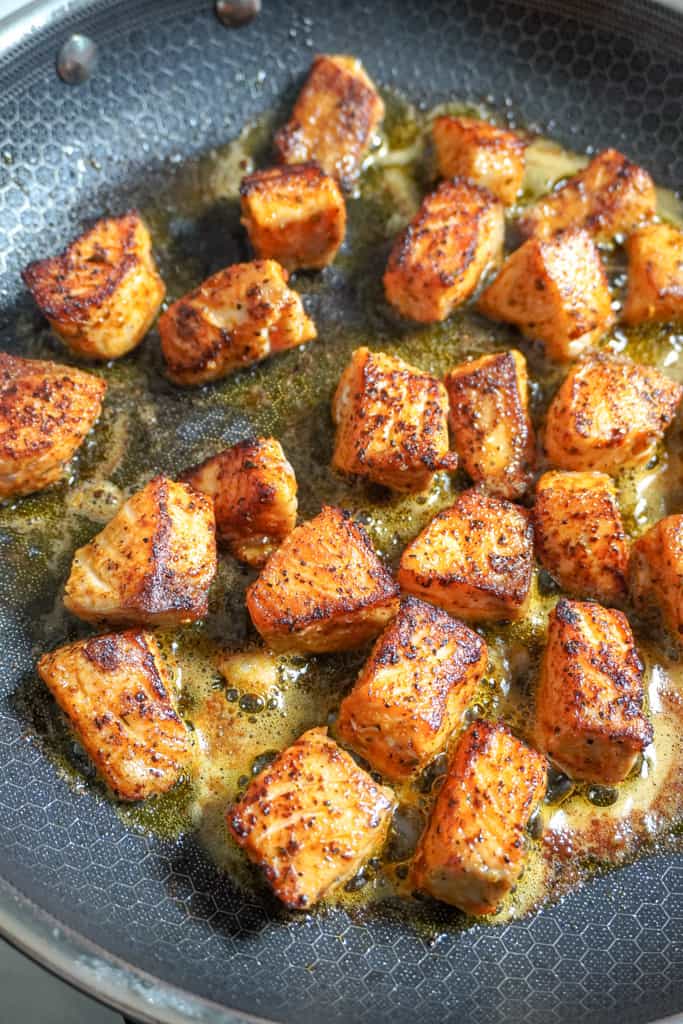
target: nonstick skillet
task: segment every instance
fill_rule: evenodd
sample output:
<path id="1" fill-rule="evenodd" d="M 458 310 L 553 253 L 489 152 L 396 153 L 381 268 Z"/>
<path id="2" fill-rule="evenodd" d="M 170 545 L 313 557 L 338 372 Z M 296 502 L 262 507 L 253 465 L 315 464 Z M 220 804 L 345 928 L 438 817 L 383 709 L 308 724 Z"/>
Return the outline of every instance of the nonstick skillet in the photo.
<path id="1" fill-rule="evenodd" d="M 31 566 L 10 557 L 11 540 L 3 534 L 0 591 L 0 932 L 24 950 L 72 982 L 141 1021 L 414 1021 L 633 1022 L 659 1019 L 683 1010 L 683 864 L 673 853 L 660 854 L 597 878 L 556 905 L 507 926 L 428 930 L 388 911 L 357 918 L 341 910 L 289 918 L 255 892 L 239 892 L 190 839 L 166 840 L 131 830 L 87 788 L 74 789 L 36 742 L 20 697 L 32 675 L 37 623 L 50 615 L 56 595 L 44 592 Z M 683 15 L 647 2 L 591 3 L 398 0 L 320 4 L 265 0 L 258 16 L 238 29 L 222 26 L 209 3 L 192 0 L 31 3 L 22 17 L 0 25 L 0 348 L 19 349 L 15 324 L 31 314 L 18 272 L 28 261 L 58 250 L 88 219 L 147 200 L 166 179 L 169 167 L 237 134 L 244 122 L 289 98 L 314 52 L 351 52 L 361 58 L 375 80 L 429 105 L 454 96 L 512 108 L 526 124 L 537 124 L 574 149 L 614 145 L 646 165 L 658 182 L 674 189 L 683 183 Z M 99 62 L 87 82 L 69 87 L 56 75 L 56 55 L 62 43 L 76 30 L 98 43 Z M 182 435 L 180 419 L 169 428 L 169 465 Z M 240 256 L 227 245 L 224 263 Z"/>

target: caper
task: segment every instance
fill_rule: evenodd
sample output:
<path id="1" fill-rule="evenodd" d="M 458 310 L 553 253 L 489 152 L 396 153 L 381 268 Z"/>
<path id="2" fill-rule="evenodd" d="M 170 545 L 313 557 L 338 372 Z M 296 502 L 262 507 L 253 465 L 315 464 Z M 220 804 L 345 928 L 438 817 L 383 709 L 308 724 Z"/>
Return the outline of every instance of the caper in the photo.
<path id="1" fill-rule="evenodd" d="M 551 768 L 548 774 L 548 785 L 545 799 L 547 803 L 554 804 L 560 804 L 571 795 L 574 790 L 574 784 L 568 776 Z"/>
<path id="2" fill-rule="evenodd" d="M 408 805 L 399 805 L 393 817 L 387 851 L 387 859 L 394 862 L 407 860 L 414 851 L 424 826 L 424 817 L 418 808 Z"/>
<path id="3" fill-rule="evenodd" d="M 345 885 L 345 891 L 350 892 L 356 892 L 362 890 L 369 880 L 362 869 L 361 871 L 348 881 Z"/>
<path id="4" fill-rule="evenodd" d="M 78 771 L 88 778 L 93 779 L 96 777 L 96 771 L 93 763 L 86 754 L 82 746 L 76 742 L 72 742 L 70 746 L 71 760 Z"/>
<path id="5" fill-rule="evenodd" d="M 250 713 L 257 713 L 263 711 L 265 707 L 265 701 L 262 696 L 254 694 L 244 694 L 239 701 L 239 706 L 241 710 Z"/>
<path id="6" fill-rule="evenodd" d="M 550 595 L 558 593 L 560 591 L 560 587 L 548 571 L 544 569 L 540 569 L 538 573 L 538 588 L 540 593 L 544 595 Z"/>
<path id="7" fill-rule="evenodd" d="M 239 698 L 239 691 L 234 688 L 228 688 L 225 693 L 226 700 L 230 702 L 236 702 Z"/>
<path id="8" fill-rule="evenodd" d="M 429 793 L 432 789 L 436 781 L 441 778 L 446 774 L 448 761 L 446 753 L 441 753 L 430 762 L 419 777 L 418 788 L 422 793 Z"/>
<path id="9" fill-rule="evenodd" d="M 538 808 L 531 817 L 527 825 L 527 831 L 532 839 L 539 839 L 543 837 L 544 825 L 543 816 L 540 808 Z"/>
<path id="10" fill-rule="evenodd" d="M 264 769 L 273 762 L 278 755 L 277 751 L 269 750 L 270 751 L 265 751 L 256 757 L 252 765 L 252 775 L 257 775 Z"/>
<path id="11" fill-rule="evenodd" d="M 601 807 L 606 807 L 611 806 L 617 801 L 619 794 L 616 787 L 593 785 L 588 788 L 586 795 L 588 800 L 595 805 Z"/>

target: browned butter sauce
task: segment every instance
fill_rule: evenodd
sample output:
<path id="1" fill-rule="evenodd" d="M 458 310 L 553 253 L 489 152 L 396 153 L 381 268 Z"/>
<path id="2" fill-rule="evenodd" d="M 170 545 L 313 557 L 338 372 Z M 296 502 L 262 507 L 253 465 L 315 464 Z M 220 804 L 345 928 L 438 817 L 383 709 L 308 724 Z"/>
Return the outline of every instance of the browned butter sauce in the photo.
<path id="1" fill-rule="evenodd" d="M 336 381 L 352 350 L 360 344 L 397 354 L 439 375 L 460 360 L 513 344 L 525 351 L 531 369 L 533 414 L 538 428 L 563 371 L 545 360 L 542 350 L 464 307 L 444 324 L 424 327 L 398 321 L 383 301 L 381 276 L 391 238 L 409 220 L 434 177 L 427 137 L 433 111 L 419 113 L 402 98 L 387 94 L 388 118 L 356 194 L 348 200 L 349 233 L 335 265 L 321 274 L 298 274 L 294 279 L 319 327 L 319 341 L 204 389 L 180 392 L 164 382 L 155 332 L 133 356 L 99 370 L 110 385 L 105 414 L 74 465 L 70 482 L 0 509 L 0 526 L 8 555 L 26 567 L 26 585 L 42 595 L 35 653 L 86 630 L 64 613 L 60 594 L 73 550 L 100 529 L 124 499 L 159 470 L 172 474 L 248 434 L 275 434 L 297 471 L 301 519 L 314 515 L 325 501 L 342 504 L 364 522 L 382 555 L 394 566 L 405 544 L 467 484 L 465 478 L 438 476 L 427 496 L 398 497 L 336 478 L 329 468 L 333 436 L 329 407 Z M 128 825 L 171 836 L 193 830 L 212 858 L 243 885 L 260 884 L 227 834 L 225 809 L 266 761 L 310 726 L 334 722 L 336 709 L 368 652 L 322 657 L 277 657 L 261 650 L 244 607 L 244 590 L 253 576 L 224 553 L 206 622 L 160 636 L 174 660 L 181 709 L 195 731 L 197 773 L 170 794 L 138 807 L 115 806 Z M 643 623 L 629 613 L 646 667 L 648 710 L 654 725 L 654 740 L 629 780 L 615 788 L 588 787 L 553 775 L 547 801 L 529 834 L 529 858 L 523 879 L 492 920 L 519 916 L 585 878 L 598 867 L 617 865 L 654 849 L 679 844 L 683 805 L 683 674 L 678 656 L 657 622 Z M 219 267 L 248 256 L 239 223 L 238 188 L 243 173 L 266 162 L 273 120 L 266 116 L 231 143 L 196 160 L 170 166 L 165 186 L 145 210 L 171 301 Z M 529 735 L 535 687 L 547 616 L 560 594 L 551 580 L 539 573 L 528 618 L 519 624 L 483 629 L 492 657 L 470 715 L 505 718 L 521 736 Z M 411 896 L 406 876 L 410 855 L 442 777 L 445 760 L 442 756 L 413 784 L 398 788 L 400 807 L 387 850 L 335 899 L 356 905 L 394 895 Z M 627 529 L 635 537 L 666 513 L 683 511 L 683 433 L 679 422 L 646 468 L 622 474 L 617 484 Z M 48 753 L 82 786 L 84 763 L 37 680 L 16 698 Z M 683 382 L 683 334 L 664 328 L 615 330 L 603 346 L 656 366 Z M 528 202 L 583 166 L 586 160 L 539 136 L 529 145 L 523 202 Z M 19 349 L 29 355 L 65 358 L 45 328 L 33 322 L 18 325 Z M 618 304 L 625 283 L 622 256 L 618 249 L 604 252 Z M 674 194 L 660 191 L 660 215 L 683 224 L 683 209 Z M 445 110 L 492 115 L 451 103 Z M 416 921 L 422 904 L 413 903 Z"/>

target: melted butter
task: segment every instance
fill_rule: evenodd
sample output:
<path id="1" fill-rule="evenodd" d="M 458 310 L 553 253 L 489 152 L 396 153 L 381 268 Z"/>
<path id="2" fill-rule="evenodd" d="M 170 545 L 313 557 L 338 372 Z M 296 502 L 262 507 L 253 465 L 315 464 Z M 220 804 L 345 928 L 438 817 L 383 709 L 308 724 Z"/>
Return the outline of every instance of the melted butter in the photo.
<path id="1" fill-rule="evenodd" d="M 198 768 L 189 812 L 200 839 L 216 862 L 243 880 L 248 874 L 241 854 L 228 836 L 225 812 L 263 764 L 264 756 L 273 755 L 291 743 L 308 728 L 325 723 L 338 705 L 341 693 L 359 669 L 359 654 L 336 658 L 308 659 L 270 654 L 257 648 L 242 652 L 216 651 L 214 663 L 220 672 L 207 670 L 207 660 L 190 647 L 184 654 L 183 688 L 192 693 L 193 710 L 188 712 L 194 728 L 198 751 Z M 261 699 L 263 708 L 253 713 L 247 709 L 254 696 Z"/>
<path id="2" fill-rule="evenodd" d="M 681 790 L 683 779 L 681 775 L 683 708 L 670 676 L 658 663 L 650 670 L 649 703 L 655 738 L 644 754 L 642 762 L 625 782 L 615 789 L 617 800 L 609 807 L 597 807 L 581 795 L 569 799 L 559 808 L 546 816 L 545 843 L 551 855 L 557 853 L 564 858 L 622 861 L 633 856 L 640 842 L 648 837 L 655 837 L 665 828 L 672 815 L 680 812 Z"/>
<path id="3" fill-rule="evenodd" d="M 334 436 L 328 407 L 341 370 L 358 345 L 394 353 L 438 375 L 463 359 L 513 344 L 524 350 L 530 366 L 532 409 L 537 428 L 564 371 L 545 361 L 543 351 L 504 326 L 486 322 L 466 306 L 443 324 L 421 326 L 400 321 L 383 300 L 381 277 L 392 237 L 410 218 L 435 175 L 427 128 L 435 114 L 446 112 L 491 116 L 490 110 L 452 103 L 421 114 L 399 97 L 387 95 L 387 119 L 355 194 L 348 201 L 348 234 L 334 266 L 319 274 L 298 273 L 292 280 L 320 328 L 320 340 L 205 388 L 180 392 L 165 382 L 155 333 L 131 356 L 96 369 L 110 385 L 104 414 L 71 466 L 69 479 L 41 494 L 0 507 L 0 537 L 8 571 L 16 576 L 33 613 L 35 656 L 85 628 L 66 615 L 60 593 L 74 549 L 94 535 L 122 501 L 159 470 L 171 475 L 251 433 L 273 434 L 280 439 L 298 477 L 300 520 L 313 516 L 325 502 L 344 505 L 363 521 L 380 553 L 394 566 L 405 544 L 467 484 L 464 476 L 437 475 L 429 494 L 405 497 L 340 479 L 329 468 Z M 218 864 L 243 884 L 253 884 L 252 872 L 226 832 L 226 811 L 264 760 L 310 727 L 330 722 L 368 652 L 326 657 L 285 658 L 260 651 L 244 605 L 244 592 L 253 575 L 223 553 L 206 621 L 159 637 L 176 666 L 174 680 L 182 713 L 194 730 L 196 773 L 168 795 L 135 807 L 114 806 L 128 825 L 168 836 L 192 830 Z M 649 709 L 655 737 L 639 772 L 619 787 L 615 804 L 599 808 L 587 799 L 588 787 L 579 787 L 561 804 L 544 807 L 545 841 L 529 840 L 529 857 L 522 880 L 491 921 L 520 916 L 602 866 L 620 863 L 665 842 L 681 816 L 681 732 L 683 673 L 661 625 L 632 620 L 647 668 Z M 225 146 L 186 164 L 170 163 L 166 183 L 144 207 L 170 302 L 224 265 L 249 257 L 239 221 L 238 188 L 242 174 L 266 164 L 274 120 L 267 115 Z M 559 594 L 543 592 L 535 578 L 529 614 L 522 623 L 483 629 L 490 651 L 490 665 L 474 699 L 473 714 L 506 720 L 527 738 L 547 617 Z M 663 515 L 683 508 L 683 428 L 677 424 L 646 467 L 622 473 L 617 483 L 627 529 L 635 537 Z M 32 679 L 17 693 L 16 706 L 61 769 L 80 786 L 89 769 L 40 683 Z M 603 343 L 607 348 L 660 367 L 669 375 L 683 381 L 683 336 L 664 326 L 614 331 Z M 355 890 L 335 896 L 352 910 L 396 895 L 410 897 L 409 849 L 394 857 L 391 842 L 383 859 L 368 866 Z M 522 201 L 528 203 L 585 165 L 586 159 L 546 139 L 530 136 Z M 17 350 L 35 357 L 60 359 L 64 354 L 50 332 L 30 318 L 17 324 Z M 426 820 L 436 790 L 408 784 L 396 788 L 400 807 L 420 823 Z M 604 251 L 617 304 L 623 295 L 624 265 L 620 250 Z M 660 215 L 683 225 L 681 202 L 672 193 L 659 190 Z M 430 920 L 426 904 L 409 903 L 413 920 Z"/>

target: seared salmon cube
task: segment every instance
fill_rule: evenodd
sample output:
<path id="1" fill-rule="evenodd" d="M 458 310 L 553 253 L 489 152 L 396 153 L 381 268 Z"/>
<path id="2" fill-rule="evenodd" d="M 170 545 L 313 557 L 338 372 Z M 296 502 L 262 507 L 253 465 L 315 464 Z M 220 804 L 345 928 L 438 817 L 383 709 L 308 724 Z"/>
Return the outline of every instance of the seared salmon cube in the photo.
<path id="1" fill-rule="evenodd" d="M 599 470 L 613 475 L 623 467 L 647 462 L 654 449 L 674 419 L 683 391 L 681 385 L 667 378 L 655 368 L 605 354 L 597 354 L 581 361 L 566 377 L 552 401 L 547 416 L 544 444 L 549 461 L 556 467 L 571 470 Z"/>
<path id="2" fill-rule="evenodd" d="M 439 173 L 444 179 L 461 176 L 485 187 L 507 206 L 514 202 L 521 188 L 525 167 L 525 143 L 519 136 L 512 132 L 475 118 L 445 115 L 435 118 L 432 129 Z"/>
<path id="3" fill-rule="evenodd" d="M 295 103 L 289 122 L 275 134 L 275 148 L 282 163 L 295 164 L 313 161 L 326 173 L 338 179 L 344 187 L 350 187 L 359 175 L 365 155 L 384 116 L 384 103 L 359 60 L 350 56 L 322 54 L 315 57 L 308 77 Z"/>
<path id="4" fill-rule="evenodd" d="M 179 385 L 199 385 L 215 380 L 265 359 L 271 354 L 295 347 L 316 338 L 316 328 L 305 312 L 300 295 L 287 286 L 287 271 L 273 260 L 256 260 L 249 263 L 235 264 L 211 276 L 192 292 L 170 305 L 158 320 L 162 351 L 170 379 Z"/>
<path id="5" fill-rule="evenodd" d="M 446 778 L 435 803 L 429 823 L 419 843 L 412 874 L 415 887 L 474 916 L 493 913 L 518 880 L 525 862 L 525 830 L 531 816 L 546 793 L 547 769 L 545 758 L 513 735 L 504 724 L 480 720 L 472 723 L 461 737 L 451 760 Z"/>
<path id="6" fill-rule="evenodd" d="M 536 698 L 536 738 L 539 746 L 557 766 L 571 778 L 603 784 L 619 783 L 629 774 L 639 756 L 652 740 L 652 728 L 643 713 L 643 669 L 627 617 L 620 611 L 562 598 L 549 616 L 547 645 L 544 653 L 539 686 Z"/>
<path id="7" fill-rule="evenodd" d="M 653 606 L 661 611 L 666 625 L 673 635 L 679 639 L 683 636 L 683 515 L 669 515 L 658 522 L 636 541 L 632 549 L 629 570 L 630 590 L 633 601 L 638 608 L 645 610 Z"/>
<path id="8" fill-rule="evenodd" d="M 335 179 L 323 172 L 314 164 L 280 166 L 254 172 L 243 179 L 240 187 L 242 221 L 257 257 L 276 260 L 289 271 L 302 268 L 320 269 L 332 262 L 344 239 L 346 224 L 346 209 L 343 195 Z"/>
<path id="9" fill-rule="evenodd" d="M 488 493 L 515 500 L 525 493 L 530 483 L 535 462 L 535 436 L 529 413 L 527 362 L 519 351 L 511 350 L 483 356 L 459 365 L 446 374 L 445 383 L 449 400 L 449 421 L 456 449 L 464 468 L 475 483 L 481 484 Z"/>
<path id="10" fill-rule="evenodd" d="M 208 612 L 208 591 L 216 572 L 215 524 L 212 500 L 185 484 L 158 476 L 127 500 L 108 524 L 87 544 L 76 551 L 65 589 L 64 602 L 68 610 L 86 621 L 134 624 L 176 625 L 200 619 Z"/>
<path id="11" fill-rule="evenodd" d="M 275 651 L 300 651 L 323 652 L 343 650 L 360 646 L 378 634 L 396 613 L 398 606 L 398 586 L 375 552 L 365 531 L 348 513 L 338 508 L 326 506 L 318 516 L 294 529 L 269 558 L 259 576 L 247 590 L 247 606 L 254 624 L 268 646 Z"/>
<path id="12" fill-rule="evenodd" d="M 181 776 L 190 773 L 193 757 L 192 745 L 185 725 L 174 707 L 173 684 L 168 665 L 153 634 L 138 629 L 75 641 L 42 656 L 38 664 L 39 673 L 69 721 L 74 733 L 110 790 L 119 800 L 136 801 L 165 792 L 175 785 Z"/>
<path id="13" fill-rule="evenodd" d="M 502 259 L 504 228 L 503 206 L 490 192 L 461 178 L 443 183 L 424 200 L 417 214 L 394 244 L 383 279 L 386 298 L 403 317 L 421 322 L 435 322 L 445 320 L 454 309 L 471 296 L 484 272 Z"/>
<path id="14" fill-rule="evenodd" d="M 165 295 L 165 286 L 158 273 L 152 253 L 149 231 L 137 211 L 130 211 L 122 216 L 102 219 L 74 241 L 60 255 L 31 263 L 21 275 L 42 313 L 67 347 L 75 354 L 94 359 L 108 360 L 122 356 L 137 346 L 152 326 Z"/>
<path id="15" fill-rule="evenodd" d="M 524 615 L 528 605 L 533 569 L 533 534 L 528 512 L 513 503 L 486 495 L 474 489 L 462 493 L 455 504 L 439 513 L 407 547 L 401 556 L 398 579 L 402 589 L 444 609 L 455 616 L 475 622 L 518 619 Z"/>
<path id="16" fill-rule="evenodd" d="M 75 368 L 48 361 L 27 359 L 0 352 L 0 499 L 40 491 L 62 477 L 68 463 L 100 416 L 106 385 L 105 381 L 94 375 Z"/>
<path id="17" fill-rule="evenodd" d="M 448 400 L 445 388 L 437 379 L 398 358 L 361 348 L 354 351 L 350 362 L 342 374 L 333 401 L 333 418 L 338 428 L 332 464 L 340 472 L 360 476 L 398 491 L 413 492 L 425 490 L 432 484 L 434 472 L 441 469 L 454 470 L 457 466 L 457 456 L 449 452 L 447 412 Z"/>
<path id="18" fill-rule="evenodd" d="M 182 479 L 196 489 L 213 498 L 217 537 L 225 541 L 236 558 L 254 566 L 261 566 L 272 552 L 296 525 L 297 503 L 297 484 L 294 472 L 279 442 L 273 438 L 256 438 L 242 441 L 212 457 L 184 473 Z"/>
<path id="19" fill-rule="evenodd" d="M 621 318 L 628 324 L 637 324 L 653 321 L 683 321 L 683 231 L 666 223 L 644 226 L 631 234 L 625 244 L 628 260 L 628 288 Z"/>
<path id="20" fill-rule="evenodd" d="M 367 760 L 372 767 L 391 780 L 406 779 L 422 769 L 447 743 L 460 724 L 465 711 L 487 666 L 487 648 L 483 639 L 474 631 L 433 606 L 411 597 L 403 598 L 398 615 L 378 639 L 354 686 L 341 704 L 337 725 L 338 736 Z"/>
<path id="21" fill-rule="evenodd" d="M 514 324 L 526 337 L 542 341 L 549 356 L 558 361 L 570 360 L 598 341 L 613 325 L 615 318 L 606 275 L 596 247 L 586 231 L 570 231 L 550 240 L 530 239 L 508 257 L 498 275 L 479 297 L 478 309 L 489 318 Z"/>
<path id="22" fill-rule="evenodd" d="M 629 161 L 624 155 L 613 149 L 608 149 L 596 155 L 586 168 L 571 178 L 560 188 L 550 193 L 524 212 L 518 223 L 522 235 L 548 238 L 569 227 L 585 228 L 596 241 L 609 242 L 616 234 L 628 234 L 638 225 L 650 219 L 656 212 L 656 194 L 654 182 L 645 170 Z"/>
<path id="23" fill-rule="evenodd" d="M 379 852 L 386 838 L 395 802 L 392 790 L 380 785 L 328 736 L 326 728 L 315 728 L 306 732 L 251 781 L 243 797 L 229 809 L 227 819 L 231 834 L 252 862 L 260 868 L 276 896 L 290 909 L 308 909 L 332 893 L 355 875 L 369 858 Z"/>
<path id="24" fill-rule="evenodd" d="M 629 543 L 624 528 L 614 485 L 610 476 L 600 472 L 575 472 L 553 471 L 544 474 L 537 483 L 534 511 L 534 532 L 537 555 L 542 564 L 564 591 L 576 597 L 592 597 L 607 605 L 619 604 L 625 600 L 629 553 Z"/>

